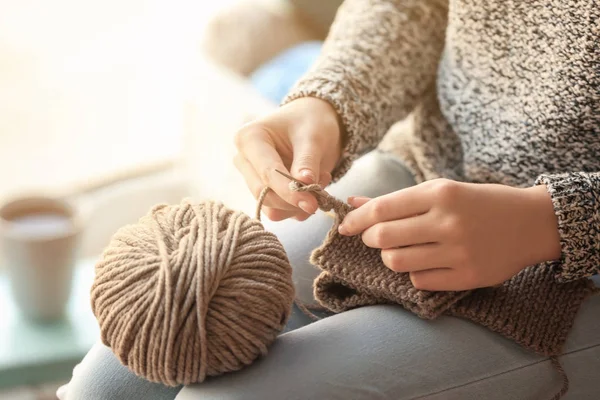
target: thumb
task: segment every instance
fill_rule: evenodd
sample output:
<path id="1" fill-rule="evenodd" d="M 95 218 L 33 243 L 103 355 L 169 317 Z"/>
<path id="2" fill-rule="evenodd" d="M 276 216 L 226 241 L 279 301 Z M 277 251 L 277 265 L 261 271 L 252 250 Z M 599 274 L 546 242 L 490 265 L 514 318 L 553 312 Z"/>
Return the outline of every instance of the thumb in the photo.
<path id="1" fill-rule="evenodd" d="M 293 159 L 290 171 L 295 178 L 307 184 L 318 183 L 320 175 L 320 167 L 322 155 L 322 150 L 315 141 L 307 137 L 306 137 L 294 146 L 293 153 Z"/>

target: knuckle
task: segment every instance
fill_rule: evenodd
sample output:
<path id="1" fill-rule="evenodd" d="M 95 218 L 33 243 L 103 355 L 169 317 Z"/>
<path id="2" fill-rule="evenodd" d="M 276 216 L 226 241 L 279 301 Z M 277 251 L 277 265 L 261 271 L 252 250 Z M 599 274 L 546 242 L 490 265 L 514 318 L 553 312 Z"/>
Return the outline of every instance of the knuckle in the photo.
<path id="1" fill-rule="evenodd" d="M 259 170 L 258 173 L 260 179 L 263 184 L 270 187 L 273 182 L 273 178 L 276 173 L 275 171 L 279 168 L 278 167 L 275 163 L 275 165 L 267 165 Z"/>
<path id="2" fill-rule="evenodd" d="M 363 235 L 368 238 L 368 242 L 369 243 L 365 242 L 368 246 L 378 248 L 384 248 L 388 246 L 386 246 L 387 238 L 387 232 L 386 228 L 382 226 L 377 225 L 372 227 Z"/>
<path id="3" fill-rule="evenodd" d="M 371 218 L 376 221 L 378 221 L 382 219 L 385 215 L 388 208 L 387 202 L 382 199 L 373 199 L 372 202 L 371 209 L 370 214 L 371 212 Z"/>
<path id="4" fill-rule="evenodd" d="M 253 122 L 248 124 L 243 127 L 236 133 L 234 137 L 234 141 L 236 148 L 240 151 L 242 151 L 250 141 L 255 140 L 263 136 L 268 131 L 266 127 L 261 123 L 257 122 Z"/>
<path id="5" fill-rule="evenodd" d="M 259 174 L 260 179 L 264 184 L 268 186 L 270 184 L 271 178 L 271 173 L 273 169 L 272 167 L 265 167 L 258 172 Z"/>
<path id="6" fill-rule="evenodd" d="M 441 178 L 437 179 L 433 182 L 433 189 L 435 193 L 436 197 L 442 201 L 447 201 L 454 200 L 458 194 L 459 184 L 455 181 Z"/>
<path id="7" fill-rule="evenodd" d="M 303 153 L 301 154 L 295 155 L 295 162 L 302 166 L 309 166 L 319 161 L 317 159 L 314 154 L 307 153 Z"/>
<path id="8" fill-rule="evenodd" d="M 355 225 L 352 217 L 348 216 L 349 217 L 344 218 L 342 222 L 347 231 L 353 232 L 355 231 L 354 226 L 355 228 Z M 364 236 L 362 236 L 360 237 L 364 239 Z"/>
<path id="9" fill-rule="evenodd" d="M 251 134 L 252 130 L 249 126 L 246 126 L 241 129 L 235 134 L 234 139 L 234 143 L 237 149 L 240 151 L 244 148 L 245 143 L 247 143 L 248 137 Z"/>
<path id="10" fill-rule="evenodd" d="M 375 243 L 377 247 L 381 248 L 388 247 L 386 246 L 387 238 L 387 229 L 383 226 L 375 226 L 374 229 L 374 235 Z"/>
<path id="11" fill-rule="evenodd" d="M 400 272 L 402 264 L 401 258 L 398 252 L 393 251 L 389 251 L 383 250 L 382 253 L 382 259 L 385 265 L 391 270 L 395 272 Z"/>
<path id="12" fill-rule="evenodd" d="M 464 225 L 462 221 L 458 216 L 454 215 L 449 215 L 442 219 L 439 225 L 443 235 L 450 238 L 455 239 L 462 237 L 464 230 Z"/>

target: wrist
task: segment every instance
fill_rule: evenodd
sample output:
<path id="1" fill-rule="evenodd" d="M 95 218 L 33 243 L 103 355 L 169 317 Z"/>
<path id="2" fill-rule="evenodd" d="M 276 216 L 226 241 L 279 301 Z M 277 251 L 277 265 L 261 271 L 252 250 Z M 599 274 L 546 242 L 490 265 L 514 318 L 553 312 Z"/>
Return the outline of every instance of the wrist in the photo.
<path id="1" fill-rule="evenodd" d="M 340 116 L 332 104 L 327 101 L 317 97 L 308 96 L 306 97 L 300 97 L 285 105 L 291 105 L 299 110 L 304 117 L 308 116 L 319 128 L 317 131 L 330 137 L 328 138 L 334 141 L 341 152 L 345 144 L 345 129 Z"/>
<path id="2" fill-rule="evenodd" d="M 538 185 L 533 187 L 525 189 L 530 207 L 528 208 L 529 216 L 528 220 L 531 228 L 529 244 L 532 246 L 531 248 L 533 260 L 532 264 L 546 261 L 557 260 L 561 258 L 561 248 L 560 237 L 558 229 L 558 223 L 551 197 L 545 185 Z"/>

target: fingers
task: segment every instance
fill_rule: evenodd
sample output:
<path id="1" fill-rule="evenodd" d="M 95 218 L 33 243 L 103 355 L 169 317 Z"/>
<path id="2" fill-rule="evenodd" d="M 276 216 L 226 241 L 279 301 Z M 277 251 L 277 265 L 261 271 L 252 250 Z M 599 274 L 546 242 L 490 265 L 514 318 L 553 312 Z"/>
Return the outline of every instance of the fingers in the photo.
<path id="1" fill-rule="evenodd" d="M 310 134 L 308 133 L 294 143 L 293 159 L 292 164 L 290 169 L 292 176 L 307 184 L 319 183 L 320 173 L 320 164 L 321 162 L 323 149 L 319 145 L 315 139 L 311 138 Z"/>
<path id="2" fill-rule="evenodd" d="M 367 203 L 372 198 L 361 196 L 352 196 L 348 198 L 348 204 L 355 208 L 359 208 L 360 207 Z"/>
<path id="3" fill-rule="evenodd" d="M 331 173 L 324 171 L 323 170 L 320 174 L 319 182 L 318 182 L 321 187 L 324 188 L 328 186 L 331 182 L 332 181 L 332 177 Z"/>
<path id="4" fill-rule="evenodd" d="M 396 272 L 410 272 L 434 269 L 445 268 L 449 266 L 448 255 L 446 254 L 442 245 L 437 243 L 427 244 L 395 249 L 388 249 L 382 250 L 381 254 L 382 260 L 387 267 Z"/>
<path id="5" fill-rule="evenodd" d="M 290 218 L 294 219 L 301 222 L 307 220 L 312 214 L 307 213 L 297 208 L 294 208 L 294 211 L 282 210 L 274 208 L 264 208 L 263 211 L 268 218 L 273 221 L 281 221 Z M 332 178 L 331 174 L 326 172 L 322 172 L 319 181 L 319 186 L 325 187 L 330 184 Z M 274 193 L 273 196 L 277 196 Z"/>
<path id="6" fill-rule="evenodd" d="M 437 230 L 435 225 L 428 214 L 424 214 L 413 217 L 378 223 L 366 229 L 362 234 L 362 240 L 368 246 L 374 248 L 385 249 L 410 246 L 431 243 L 438 241 Z"/>
<path id="7" fill-rule="evenodd" d="M 373 199 L 367 202 L 346 216 L 339 228 L 340 234 L 347 235 L 355 235 L 378 223 L 388 221 L 406 218 L 425 213 L 430 209 L 431 200 L 425 191 L 419 186 L 415 186 Z"/>
<path id="8" fill-rule="evenodd" d="M 289 218 L 293 218 L 299 221 L 303 221 L 309 218 L 311 214 L 307 213 L 283 200 L 274 191 L 269 191 L 263 203 L 263 212 L 271 221 L 281 221 Z M 239 152 L 234 158 L 233 162 L 236 167 L 243 175 L 247 184 L 255 198 L 258 198 L 264 187 L 258 175 L 250 164 Z M 331 181 L 331 174 L 326 172 L 322 172 L 319 180 L 319 184 L 324 187 L 328 185 Z"/>
<path id="9" fill-rule="evenodd" d="M 268 186 L 282 199 L 289 204 L 300 208 L 304 211 L 310 214 L 314 213 L 317 208 L 317 203 L 315 197 L 308 193 L 292 192 L 289 188 L 289 179 L 277 173 L 277 169 L 288 174 L 289 172 L 275 148 L 271 138 L 265 128 L 257 127 L 253 127 L 251 132 L 237 136 L 236 143 L 243 157 L 254 170 L 254 175 L 249 168 L 245 168 L 241 171 L 256 197 L 256 187 L 263 187 Z M 290 208 L 286 206 L 278 205 L 283 209 Z M 256 182 L 257 176 L 260 184 Z"/>
<path id="10" fill-rule="evenodd" d="M 414 287 L 421 290 L 436 291 L 459 291 L 472 289 L 473 287 L 461 272 L 453 269 L 443 268 L 439 269 L 434 269 L 410 272 L 410 278 Z"/>
<path id="11" fill-rule="evenodd" d="M 278 221 L 282 221 L 291 218 L 295 219 L 299 221 L 303 221 L 309 218 L 311 214 L 308 214 L 299 209 L 295 209 L 295 211 L 291 211 L 268 207 L 263 207 L 262 212 L 269 220 L 277 222 Z"/>
<path id="12" fill-rule="evenodd" d="M 265 186 L 253 167 L 239 152 L 234 158 L 234 164 L 244 177 L 246 183 L 254 197 L 257 199 Z M 282 211 L 288 211 L 290 212 L 299 211 L 298 208 L 284 200 L 271 190 L 267 195 L 263 203 L 264 206 Z M 268 215 L 267 215 L 270 219 L 272 218 Z"/>
<path id="13" fill-rule="evenodd" d="M 300 213 L 302 214 L 297 214 L 292 217 L 294 219 L 300 222 L 302 222 L 308 219 L 311 215 L 306 213 Z"/>
<path id="14" fill-rule="evenodd" d="M 245 155 L 247 160 L 251 163 L 264 185 L 269 187 L 280 197 L 288 203 L 294 205 L 311 214 L 315 212 L 317 208 L 317 202 L 313 195 L 308 193 L 292 192 L 289 187 L 290 180 L 278 173 L 277 170 L 281 171 L 285 173 L 289 173 L 275 149 L 269 143 L 262 141 L 254 140 L 247 144 Z"/>

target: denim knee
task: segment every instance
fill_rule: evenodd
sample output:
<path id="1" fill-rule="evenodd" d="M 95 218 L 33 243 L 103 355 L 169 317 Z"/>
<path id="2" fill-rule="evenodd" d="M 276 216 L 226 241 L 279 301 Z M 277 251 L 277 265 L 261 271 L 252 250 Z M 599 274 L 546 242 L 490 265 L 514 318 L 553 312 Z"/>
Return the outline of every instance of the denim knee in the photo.
<path id="1" fill-rule="evenodd" d="M 79 365 L 75 368 L 71 381 L 57 392 L 59 400 L 174 400 L 181 388 L 174 388 L 155 383 L 149 382 L 133 374 L 128 368 L 121 364 L 108 347 L 99 343 L 94 346 Z"/>

